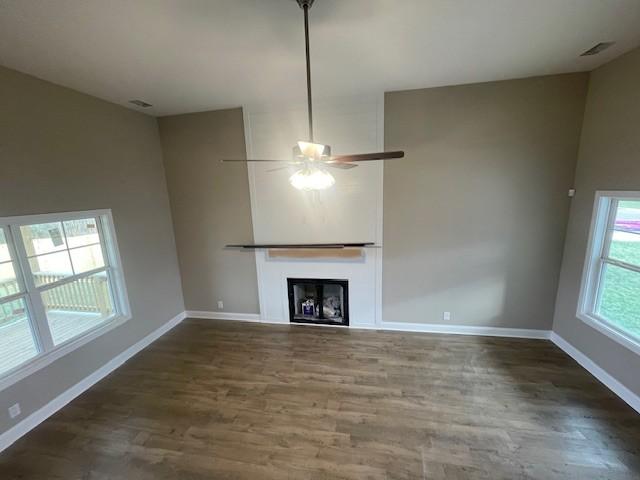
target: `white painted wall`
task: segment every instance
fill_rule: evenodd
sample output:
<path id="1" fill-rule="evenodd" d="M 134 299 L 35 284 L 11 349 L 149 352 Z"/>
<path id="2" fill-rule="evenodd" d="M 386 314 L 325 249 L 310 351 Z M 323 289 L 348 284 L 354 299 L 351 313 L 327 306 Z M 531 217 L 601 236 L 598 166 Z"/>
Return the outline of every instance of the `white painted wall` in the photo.
<path id="1" fill-rule="evenodd" d="M 379 218 L 382 206 L 382 162 L 369 162 L 349 171 L 330 170 L 336 179 L 335 187 L 319 192 L 300 192 L 289 185 L 288 178 L 295 170 L 268 171 L 281 165 L 249 163 L 249 177 L 251 189 L 254 237 L 256 242 L 277 242 L 299 243 L 381 241 L 381 223 Z M 359 153 L 383 150 L 383 98 L 366 96 L 347 100 L 324 102 L 314 106 L 315 141 L 330 144 L 333 154 Z M 292 147 L 299 141 L 308 139 L 306 107 L 292 106 L 276 109 L 265 107 L 253 109 L 245 107 L 245 121 L 247 152 L 249 158 L 261 158 L 292 159 Z"/>
<path id="2" fill-rule="evenodd" d="M 382 246 L 383 162 L 369 162 L 349 171 L 331 170 L 337 182 L 332 188 L 319 192 L 302 192 L 293 188 L 287 180 L 294 170 L 268 172 L 278 164 L 249 164 L 248 173 L 249 177 L 254 237 L 256 243 L 373 242 Z M 286 302 L 286 277 L 337 278 L 349 280 L 351 325 L 372 326 L 378 322 L 381 309 L 381 272 L 382 248 L 368 249 L 362 259 L 354 261 L 336 260 L 294 261 L 268 259 L 266 252 L 256 252 L 256 258 L 261 317 L 264 321 L 288 323 L 288 306 Z M 333 154 L 358 153 L 384 150 L 384 98 L 380 95 L 318 102 L 314 105 L 315 141 L 331 145 Z M 284 106 L 245 107 L 245 132 L 248 158 L 291 158 L 295 141 L 307 139 L 306 107 L 297 105 Z"/>

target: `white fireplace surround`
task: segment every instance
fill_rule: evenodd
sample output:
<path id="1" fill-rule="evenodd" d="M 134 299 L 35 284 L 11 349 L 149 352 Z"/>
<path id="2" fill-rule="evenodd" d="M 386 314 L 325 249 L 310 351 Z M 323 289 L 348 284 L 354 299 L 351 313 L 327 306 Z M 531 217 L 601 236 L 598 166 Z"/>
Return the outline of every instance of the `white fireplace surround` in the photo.
<path id="1" fill-rule="evenodd" d="M 361 259 L 333 260 L 325 258 L 304 260 L 294 259 L 289 260 L 280 258 L 276 259 L 269 258 L 267 252 L 263 251 L 256 252 L 256 263 L 258 267 L 258 283 L 260 295 L 261 320 L 270 323 L 289 323 L 289 310 L 287 278 L 335 279 L 348 281 L 349 295 L 349 318 L 351 327 L 374 327 L 376 323 L 376 316 L 379 312 L 380 305 L 376 303 L 377 279 L 376 264 L 380 249 L 366 249 L 365 253 Z"/>
<path id="2" fill-rule="evenodd" d="M 255 251 L 260 310 L 259 321 L 273 323 L 289 323 L 287 278 L 316 278 L 347 280 L 349 284 L 349 304 L 350 328 L 372 328 L 381 325 L 382 299 L 382 276 L 383 162 L 368 162 L 348 171 L 332 171 L 337 183 L 325 192 L 306 192 L 295 190 L 287 180 L 294 170 L 269 172 L 275 165 L 248 163 L 254 242 L 259 243 L 318 243 L 375 242 L 376 247 L 364 249 L 362 258 L 314 258 L 306 259 L 270 258 L 266 250 Z M 315 137 L 318 142 L 330 144 L 334 154 L 384 151 L 384 95 L 314 102 Z M 306 105 L 287 106 L 250 106 L 244 108 L 245 133 L 248 158 L 291 158 L 291 150 L 296 141 L 307 138 Z"/>

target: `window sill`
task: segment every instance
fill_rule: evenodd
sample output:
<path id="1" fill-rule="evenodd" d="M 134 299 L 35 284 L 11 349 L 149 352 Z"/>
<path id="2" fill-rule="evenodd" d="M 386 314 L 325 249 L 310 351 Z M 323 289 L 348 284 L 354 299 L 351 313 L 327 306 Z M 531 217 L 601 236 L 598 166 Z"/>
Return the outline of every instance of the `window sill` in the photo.
<path id="1" fill-rule="evenodd" d="M 577 314 L 577 318 L 596 330 L 610 338 L 621 345 L 640 355 L 640 339 L 635 338 L 624 332 L 623 332 L 612 325 L 605 320 L 600 318 L 580 312 Z"/>
<path id="2" fill-rule="evenodd" d="M 123 324 L 129 320 L 132 316 L 116 316 L 109 320 L 77 337 L 71 339 L 48 352 L 42 353 L 27 362 L 4 374 L 0 378 L 0 391 L 4 390 L 12 385 L 42 369 L 60 358 L 94 340 L 115 328 Z"/>

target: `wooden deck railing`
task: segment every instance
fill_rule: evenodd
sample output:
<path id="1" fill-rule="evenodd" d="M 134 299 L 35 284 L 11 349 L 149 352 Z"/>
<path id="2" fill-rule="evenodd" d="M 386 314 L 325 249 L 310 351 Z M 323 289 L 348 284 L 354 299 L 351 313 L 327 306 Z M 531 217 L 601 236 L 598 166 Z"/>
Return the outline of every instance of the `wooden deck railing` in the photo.
<path id="1" fill-rule="evenodd" d="M 108 314 L 111 309 L 111 305 L 107 275 L 103 273 L 81 278 L 69 283 L 47 290 L 43 295 L 43 300 L 47 309 Z M 51 283 L 63 279 L 66 275 L 44 272 L 39 272 L 34 275 L 38 284 Z M 19 292 L 17 281 L 13 280 L 0 282 L 0 298 Z M 13 316 L 13 305 L 3 303 L 0 307 L 5 318 Z"/>
<path id="2" fill-rule="evenodd" d="M 0 283 L 0 299 L 17 293 L 19 292 L 18 283 L 14 280 L 8 280 Z M 15 314 L 15 310 L 13 302 L 8 303 L 0 304 L 0 319 L 7 319 L 11 320 Z"/>

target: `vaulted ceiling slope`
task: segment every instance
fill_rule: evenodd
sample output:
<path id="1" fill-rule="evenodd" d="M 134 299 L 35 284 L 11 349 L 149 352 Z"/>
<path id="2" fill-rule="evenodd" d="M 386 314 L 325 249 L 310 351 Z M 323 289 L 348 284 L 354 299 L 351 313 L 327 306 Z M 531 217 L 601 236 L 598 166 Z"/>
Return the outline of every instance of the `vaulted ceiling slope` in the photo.
<path id="1" fill-rule="evenodd" d="M 304 101 L 304 49 L 301 12 L 293 0 L 0 0 L 0 64 L 113 102 L 127 105 L 129 99 L 141 99 L 154 105 L 147 113 L 162 115 L 294 100 Z M 640 0 L 316 0 L 311 13 L 311 40 L 314 93 L 317 98 L 477 82 L 592 69 L 640 44 Z M 579 54 L 601 41 L 616 41 L 613 47 L 597 56 L 580 58 Z"/>

